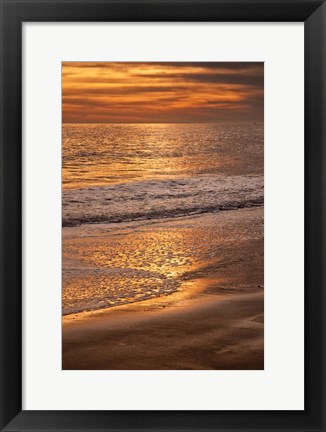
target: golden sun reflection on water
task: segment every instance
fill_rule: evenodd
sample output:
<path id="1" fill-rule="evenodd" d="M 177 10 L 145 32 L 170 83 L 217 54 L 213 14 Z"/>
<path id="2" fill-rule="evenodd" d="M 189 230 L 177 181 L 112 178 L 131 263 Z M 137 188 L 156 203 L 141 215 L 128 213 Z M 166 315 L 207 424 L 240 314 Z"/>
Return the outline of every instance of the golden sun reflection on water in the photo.
<path id="1" fill-rule="evenodd" d="M 151 179 L 178 178 L 210 173 L 235 173 L 239 174 L 254 173 L 261 170 L 263 158 L 263 152 L 261 144 L 262 126 L 242 125 L 202 124 L 64 124 L 62 129 L 63 161 L 62 167 L 63 189 L 91 187 L 98 185 L 109 185 L 131 181 L 142 181 Z"/>

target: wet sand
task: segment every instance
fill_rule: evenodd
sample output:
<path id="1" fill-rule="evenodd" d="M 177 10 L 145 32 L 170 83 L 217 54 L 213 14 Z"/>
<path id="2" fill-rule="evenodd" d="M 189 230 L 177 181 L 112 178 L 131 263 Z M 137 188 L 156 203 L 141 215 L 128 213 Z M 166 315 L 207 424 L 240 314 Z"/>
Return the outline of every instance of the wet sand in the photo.
<path id="1" fill-rule="evenodd" d="M 214 258 L 204 268 L 201 263 L 187 267 L 185 273 L 178 277 L 182 282 L 178 290 L 170 294 L 101 310 L 72 314 L 63 317 L 63 369 L 116 370 L 126 369 L 141 370 L 223 369 L 264 369 L 264 363 L 263 236 L 263 207 L 225 212 L 196 218 L 190 225 L 194 226 L 193 235 L 203 226 L 210 227 L 209 236 L 212 245 L 215 245 Z M 141 227 L 141 235 L 146 234 L 149 229 L 151 233 L 159 228 L 153 226 L 149 228 Z M 172 231 L 174 226 L 164 221 L 159 227 Z M 74 242 L 72 231 L 67 231 L 70 244 Z M 94 241 L 94 236 L 84 237 L 83 242 Z M 105 235 L 101 233 L 101 241 L 105 240 Z M 80 238 L 79 232 L 76 237 Z"/>
<path id="2" fill-rule="evenodd" d="M 238 369 L 264 369 L 263 332 L 263 295 L 261 291 L 253 294 L 238 295 L 225 299 L 208 299 L 195 301 L 185 309 L 150 312 L 136 311 L 118 313 L 114 316 L 99 316 L 95 319 L 81 320 L 75 323 L 66 323 L 63 327 L 63 369 L 87 369 L 98 370 L 113 369 L 148 370 L 217 369 L 221 370 Z"/>

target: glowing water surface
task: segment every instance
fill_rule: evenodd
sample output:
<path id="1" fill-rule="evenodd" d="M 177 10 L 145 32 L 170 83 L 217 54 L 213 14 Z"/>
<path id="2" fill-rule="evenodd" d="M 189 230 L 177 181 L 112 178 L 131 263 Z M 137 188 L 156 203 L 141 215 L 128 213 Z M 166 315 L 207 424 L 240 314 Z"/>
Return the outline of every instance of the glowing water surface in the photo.
<path id="1" fill-rule="evenodd" d="M 261 240 L 263 233 L 263 211 L 254 207 L 263 205 L 263 124 L 217 124 L 79 125 L 65 125 L 62 130 L 63 237 L 62 252 L 63 274 L 62 305 L 64 314 L 109 307 L 168 296 L 185 288 L 186 283 L 204 275 L 217 274 L 220 268 L 230 262 L 243 259 L 238 254 L 240 242 Z M 227 209 L 239 209 L 234 211 L 219 211 Z"/>

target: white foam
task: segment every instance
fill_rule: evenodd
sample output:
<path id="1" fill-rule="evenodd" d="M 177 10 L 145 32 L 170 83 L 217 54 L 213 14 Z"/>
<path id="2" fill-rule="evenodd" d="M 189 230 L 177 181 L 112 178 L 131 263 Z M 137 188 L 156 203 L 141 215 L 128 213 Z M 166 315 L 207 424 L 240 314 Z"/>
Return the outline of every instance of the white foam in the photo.
<path id="1" fill-rule="evenodd" d="M 155 180 L 151 180 L 118 184 L 109 186 L 101 186 L 63 191 L 63 226 L 76 226 L 87 223 L 112 223 L 136 220 L 184 216 L 195 214 L 262 205 L 264 196 L 263 175 L 224 176 L 220 175 L 203 175 L 181 179 Z"/>

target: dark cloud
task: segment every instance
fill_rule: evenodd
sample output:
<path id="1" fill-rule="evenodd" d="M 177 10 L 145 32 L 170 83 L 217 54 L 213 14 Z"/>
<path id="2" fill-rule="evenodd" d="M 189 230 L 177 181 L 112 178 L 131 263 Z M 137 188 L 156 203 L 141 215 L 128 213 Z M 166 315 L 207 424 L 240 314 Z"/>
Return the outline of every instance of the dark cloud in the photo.
<path id="1" fill-rule="evenodd" d="M 83 62 L 78 61 L 74 62 L 62 62 L 62 66 L 76 66 L 84 68 L 102 68 L 106 69 L 109 67 L 121 67 L 126 68 L 134 66 L 157 66 L 184 67 L 202 67 L 214 69 L 221 69 L 240 70 L 256 68 L 258 67 L 263 68 L 265 62 L 167 62 L 101 62 Z"/>
<path id="2" fill-rule="evenodd" d="M 232 75 L 223 73 L 225 74 L 189 74 L 184 76 L 184 80 L 189 80 L 210 83 L 232 84 L 237 85 L 247 85 L 259 87 L 263 87 L 264 83 L 264 79 L 263 75 Z"/>
<path id="3" fill-rule="evenodd" d="M 154 62 L 152 63 L 140 63 L 143 65 L 152 65 L 160 66 L 164 65 L 165 66 L 185 68 L 186 67 L 194 67 L 210 69 L 218 70 L 222 70 L 226 69 L 232 71 L 249 71 L 255 69 L 259 69 L 263 71 L 264 67 L 264 62 L 162 62 L 158 63 Z"/>

